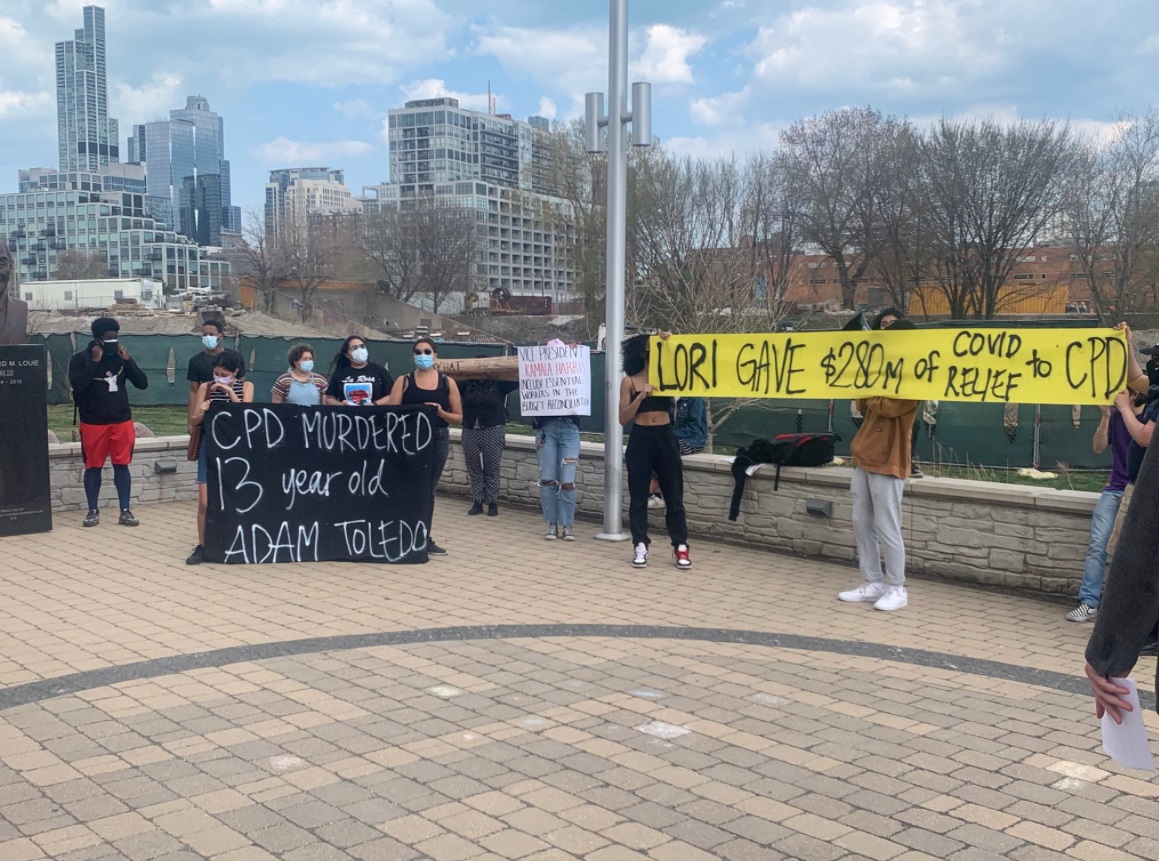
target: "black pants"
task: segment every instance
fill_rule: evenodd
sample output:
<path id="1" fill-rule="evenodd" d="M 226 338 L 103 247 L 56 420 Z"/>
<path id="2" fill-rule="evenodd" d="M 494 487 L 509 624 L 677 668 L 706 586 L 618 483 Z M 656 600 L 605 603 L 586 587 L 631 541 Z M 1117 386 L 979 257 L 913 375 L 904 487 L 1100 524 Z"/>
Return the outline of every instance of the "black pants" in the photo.
<path id="1" fill-rule="evenodd" d="M 666 525 L 673 547 L 687 543 L 687 530 L 683 494 L 683 469 L 678 445 L 671 424 L 658 426 L 633 425 L 625 454 L 630 498 L 629 521 L 633 544 L 651 544 L 648 535 L 648 502 L 650 481 L 655 474 L 665 501 Z"/>

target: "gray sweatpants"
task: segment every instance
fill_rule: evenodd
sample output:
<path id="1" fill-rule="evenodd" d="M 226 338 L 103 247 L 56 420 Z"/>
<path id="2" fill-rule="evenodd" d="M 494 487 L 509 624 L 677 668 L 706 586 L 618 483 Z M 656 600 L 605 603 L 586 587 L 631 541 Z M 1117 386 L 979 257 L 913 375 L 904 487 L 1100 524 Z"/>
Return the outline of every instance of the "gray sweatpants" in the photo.
<path id="1" fill-rule="evenodd" d="M 893 476 L 871 473 L 855 467 L 851 484 L 852 517 L 861 574 L 867 582 L 879 583 L 883 580 L 882 557 L 884 553 L 886 584 L 899 587 L 905 583 L 905 552 L 901 528 L 904 481 Z"/>

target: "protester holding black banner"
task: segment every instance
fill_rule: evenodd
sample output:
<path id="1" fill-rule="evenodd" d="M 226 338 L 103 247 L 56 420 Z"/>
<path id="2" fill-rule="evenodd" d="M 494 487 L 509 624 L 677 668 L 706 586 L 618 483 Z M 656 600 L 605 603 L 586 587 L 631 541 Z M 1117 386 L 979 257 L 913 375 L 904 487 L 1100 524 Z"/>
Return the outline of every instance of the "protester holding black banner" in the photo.
<path id="1" fill-rule="evenodd" d="M 92 528 L 99 524 L 99 497 L 104 463 L 110 459 L 120 507 L 119 525 L 134 527 L 139 523 L 130 509 L 131 485 L 130 465 L 136 436 L 127 391 L 128 382 L 140 390 L 147 389 L 148 379 L 119 340 L 119 324 L 114 318 L 102 317 L 93 321 L 91 331 L 94 338 L 85 349 L 72 357 L 69 364 L 69 379 L 78 413 L 82 453 L 85 464 L 83 480 L 88 509 L 83 525 Z"/>
<path id="2" fill-rule="evenodd" d="M 500 466 L 505 443 L 505 426 L 507 418 L 506 399 L 509 394 L 519 389 L 518 381 L 486 379 L 476 380 L 464 380 L 460 387 L 463 418 L 462 447 L 472 491 L 473 504 L 467 513 L 472 516 L 484 513 L 485 504 L 487 516 L 496 516 L 498 512 L 497 500 L 500 487 Z M 487 356 L 476 356 L 482 360 Z"/>
<path id="3" fill-rule="evenodd" d="M 288 403 L 306 406 L 315 406 L 321 404 L 327 390 L 328 384 L 325 378 L 314 372 L 314 349 L 308 344 L 297 344 L 291 348 L 288 354 L 289 371 L 279 376 L 272 387 L 271 398 L 273 403 Z"/>
<path id="4" fill-rule="evenodd" d="M 437 346 L 431 338 L 423 337 L 414 342 L 413 351 L 416 370 L 396 380 L 388 400 L 390 405 L 427 405 L 436 407 L 432 492 L 437 492 L 437 486 L 449 454 L 449 424 L 462 424 L 463 412 L 460 393 L 456 381 L 434 369 L 434 364 L 437 359 Z M 439 545 L 428 534 L 427 553 L 433 555 L 445 555 L 447 551 Z"/>
<path id="5" fill-rule="evenodd" d="M 190 565 L 203 563 L 208 500 L 208 472 L 207 449 L 204 443 L 205 421 L 212 404 L 216 402 L 249 403 L 253 401 L 253 383 L 241 380 L 242 369 L 241 356 L 232 351 L 224 351 L 216 357 L 213 369 L 213 381 L 200 385 L 195 412 L 190 417 L 190 425 L 194 428 L 200 442 L 198 457 L 198 544 L 185 562 Z"/>
<path id="6" fill-rule="evenodd" d="M 678 568 L 686 569 L 692 566 L 687 540 L 687 529 L 683 495 L 683 470 L 678 442 L 672 426 L 673 398 L 653 395 L 648 379 L 648 368 L 650 356 L 650 336 L 641 333 L 626 340 L 622 348 L 623 369 L 626 375 L 620 384 L 619 417 L 621 425 L 633 424 L 626 451 L 629 493 L 629 522 L 634 548 L 633 567 L 646 568 L 649 553 L 648 518 L 649 485 L 654 474 L 662 492 L 666 508 L 666 525 L 673 548 L 673 559 Z"/>
<path id="7" fill-rule="evenodd" d="M 218 356 L 225 352 L 232 352 L 241 359 L 241 377 L 245 377 L 246 373 L 245 361 L 240 352 L 229 350 L 223 345 L 224 335 L 224 326 L 217 320 L 207 320 L 201 327 L 201 339 L 204 349 L 191 357 L 187 366 L 187 380 L 189 384 L 189 393 L 188 408 L 190 417 L 196 413 L 198 391 L 201 386 L 213 380 L 213 369 Z"/>
<path id="8" fill-rule="evenodd" d="M 379 405 L 386 404 L 394 386 L 394 381 L 386 367 L 369 361 L 369 352 L 365 341 L 361 336 L 353 335 L 347 338 L 332 362 L 332 375 L 323 402 L 329 405 Z"/>

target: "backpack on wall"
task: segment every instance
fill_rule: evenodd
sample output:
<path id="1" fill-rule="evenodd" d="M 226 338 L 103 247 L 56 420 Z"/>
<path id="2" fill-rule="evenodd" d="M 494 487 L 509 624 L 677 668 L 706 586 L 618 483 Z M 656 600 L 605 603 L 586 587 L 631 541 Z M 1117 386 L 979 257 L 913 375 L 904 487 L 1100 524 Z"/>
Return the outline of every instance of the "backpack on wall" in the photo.
<path id="1" fill-rule="evenodd" d="M 728 520 L 735 521 L 739 515 L 739 510 L 748 468 L 755 464 L 771 464 L 777 466 L 774 482 L 774 491 L 779 489 L 780 470 L 782 466 L 822 466 L 833 460 L 835 451 L 835 442 L 841 439 L 838 434 L 830 432 L 813 433 L 792 433 L 780 434 L 771 439 L 756 439 L 747 447 L 738 449 L 732 468 L 735 485 Z"/>

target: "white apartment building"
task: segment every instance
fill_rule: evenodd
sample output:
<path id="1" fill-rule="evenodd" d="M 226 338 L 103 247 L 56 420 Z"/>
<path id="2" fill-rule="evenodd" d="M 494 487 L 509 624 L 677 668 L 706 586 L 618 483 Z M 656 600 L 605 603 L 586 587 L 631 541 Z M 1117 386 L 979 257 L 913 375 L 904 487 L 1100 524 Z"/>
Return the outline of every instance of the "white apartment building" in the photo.
<path id="1" fill-rule="evenodd" d="M 575 270 L 572 249 L 574 242 L 573 212 L 570 203 L 564 199 L 475 180 L 433 184 L 430 194 L 436 204 L 471 210 L 475 213 L 476 253 L 471 288 L 473 292 L 490 294 L 497 289 L 506 289 L 513 296 L 550 296 L 554 305 L 574 300 Z M 368 213 L 384 210 L 402 210 L 417 205 L 414 186 L 382 185 L 363 187 L 363 210 Z"/>
<path id="2" fill-rule="evenodd" d="M 322 167 L 276 169 L 270 173 L 270 181 L 266 184 L 264 213 L 266 234 L 275 237 L 287 219 L 292 218 L 303 224 L 307 216 L 357 213 L 363 205 L 345 184 L 343 171 Z"/>

